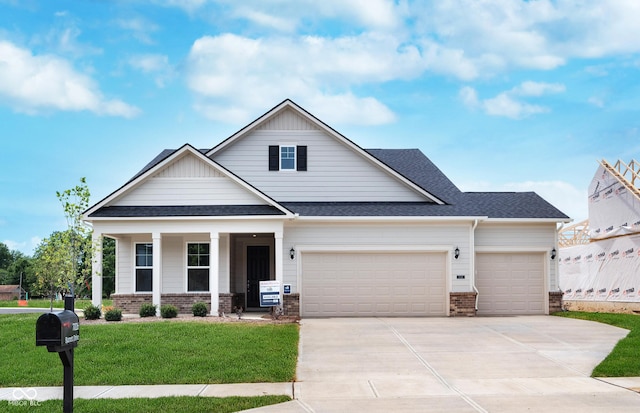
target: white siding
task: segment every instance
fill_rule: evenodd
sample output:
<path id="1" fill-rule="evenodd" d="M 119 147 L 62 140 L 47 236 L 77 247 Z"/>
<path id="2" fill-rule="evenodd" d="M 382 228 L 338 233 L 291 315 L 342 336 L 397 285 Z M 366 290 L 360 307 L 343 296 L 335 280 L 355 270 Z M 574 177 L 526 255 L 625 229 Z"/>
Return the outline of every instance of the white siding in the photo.
<path id="1" fill-rule="evenodd" d="M 255 205 L 264 204 L 265 202 L 221 173 L 205 162 L 192 155 L 188 154 L 167 165 L 151 177 L 142 182 L 111 203 L 116 206 L 150 206 L 159 205 L 163 206 L 194 205 Z"/>
<path id="2" fill-rule="evenodd" d="M 117 288 L 116 293 L 123 294 L 129 294 L 134 292 L 133 277 L 133 261 L 132 257 L 133 249 L 132 243 L 130 237 L 119 237 L 116 245 L 117 247 L 117 255 L 116 282 Z"/>
<path id="3" fill-rule="evenodd" d="M 283 243 L 283 260 L 284 283 L 292 284 L 292 292 L 299 292 L 297 283 L 299 256 L 292 260 L 288 257 L 290 248 L 296 249 L 300 246 L 331 250 L 336 248 L 343 251 L 356 250 L 372 246 L 378 249 L 392 251 L 402 250 L 402 246 L 412 246 L 418 248 L 436 248 L 435 251 L 453 251 L 457 245 L 461 251 L 460 258 L 456 260 L 451 254 L 451 270 L 452 280 L 448 283 L 452 291 L 471 291 L 470 276 L 470 225 L 462 224 L 455 225 L 421 224 L 352 224 L 325 223 L 321 224 L 298 224 L 286 225 Z M 457 280 L 456 275 L 465 275 L 464 279 Z"/>
<path id="4" fill-rule="evenodd" d="M 278 201 L 426 201 L 424 197 L 413 190 L 334 138 L 319 130 L 256 130 L 214 156 L 214 160 Z M 307 171 L 268 171 L 268 145 L 307 145 Z"/>
<path id="5" fill-rule="evenodd" d="M 162 249 L 162 293 L 181 293 L 185 291 L 184 283 L 185 269 L 184 247 L 183 238 L 178 236 L 163 236 L 161 241 Z"/>
<path id="6" fill-rule="evenodd" d="M 264 121 L 264 122 L 256 128 L 262 130 L 314 130 L 318 129 L 316 125 L 311 122 L 307 119 L 301 116 L 296 112 L 290 109 L 286 109 L 275 116 Z"/>

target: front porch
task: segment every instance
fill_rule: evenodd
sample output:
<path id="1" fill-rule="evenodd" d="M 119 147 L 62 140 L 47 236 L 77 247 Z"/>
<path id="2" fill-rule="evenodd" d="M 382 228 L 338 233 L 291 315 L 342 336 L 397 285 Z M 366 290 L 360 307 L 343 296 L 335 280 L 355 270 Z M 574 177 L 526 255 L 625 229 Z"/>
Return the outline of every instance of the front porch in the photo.
<path id="1" fill-rule="evenodd" d="M 180 313 L 189 314 L 193 303 L 204 302 L 213 316 L 233 313 L 237 307 L 244 311 L 261 310 L 259 303 L 259 282 L 263 280 L 282 280 L 283 259 L 288 258 L 283 249 L 282 221 L 254 222 L 251 228 L 258 231 L 246 231 L 247 222 L 227 226 L 235 227 L 228 231 L 219 230 L 204 232 L 171 232 L 166 230 L 155 232 L 98 232 L 94 227 L 94 241 L 98 244 L 103 236 L 116 239 L 116 275 L 115 292 L 112 296 L 115 307 L 122 309 L 124 313 L 137 314 L 143 302 L 156 305 L 158 315 L 161 306 L 167 304 L 175 305 Z M 100 307 L 102 300 L 102 252 L 97 250 L 94 254 L 92 303 Z M 299 304 L 291 304 L 293 297 L 287 297 L 289 315 L 297 315 Z"/>

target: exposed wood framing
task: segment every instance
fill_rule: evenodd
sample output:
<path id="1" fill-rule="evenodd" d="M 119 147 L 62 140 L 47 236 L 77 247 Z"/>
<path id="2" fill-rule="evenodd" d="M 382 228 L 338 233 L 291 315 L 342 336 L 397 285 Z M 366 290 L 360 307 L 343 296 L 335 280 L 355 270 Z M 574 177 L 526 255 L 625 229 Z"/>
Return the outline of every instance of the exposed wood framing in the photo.
<path id="1" fill-rule="evenodd" d="M 623 184 L 640 200 L 640 165 L 637 161 L 633 160 L 627 165 L 619 159 L 613 166 L 604 159 L 599 163 Z"/>
<path id="2" fill-rule="evenodd" d="M 560 247 L 570 247 L 570 246 L 586 244 L 590 243 L 589 228 L 589 220 L 585 220 L 566 227 L 562 227 L 558 232 L 558 243 Z"/>

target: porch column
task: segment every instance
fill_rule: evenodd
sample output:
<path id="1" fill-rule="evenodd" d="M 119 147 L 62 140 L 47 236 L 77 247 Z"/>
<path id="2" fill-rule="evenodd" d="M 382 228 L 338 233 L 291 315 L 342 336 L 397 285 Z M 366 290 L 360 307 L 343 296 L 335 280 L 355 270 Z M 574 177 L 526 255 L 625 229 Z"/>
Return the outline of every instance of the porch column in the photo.
<path id="1" fill-rule="evenodd" d="M 152 247 L 152 302 L 156 307 L 156 316 L 160 317 L 161 295 L 162 288 L 161 283 L 162 262 L 161 245 L 161 233 L 153 233 L 152 238 L 153 242 Z"/>
<path id="2" fill-rule="evenodd" d="M 103 241 L 102 233 L 93 230 L 92 237 L 93 252 L 92 259 L 92 304 L 100 308 L 102 301 L 102 293 L 103 285 L 102 280 L 103 262 L 102 239 Z"/>
<path id="3" fill-rule="evenodd" d="M 277 232 L 274 234 L 275 242 L 275 276 L 276 281 L 279 281 L 282 286 L 283 278 L 283 232 Z"/>
<path id="4" fill-rule="evenodd" d="M 210 232 L 210 266 L 209 285 L 211 296 L 211 315 L 215 316 L 219 316 L 219 232 Z"/>

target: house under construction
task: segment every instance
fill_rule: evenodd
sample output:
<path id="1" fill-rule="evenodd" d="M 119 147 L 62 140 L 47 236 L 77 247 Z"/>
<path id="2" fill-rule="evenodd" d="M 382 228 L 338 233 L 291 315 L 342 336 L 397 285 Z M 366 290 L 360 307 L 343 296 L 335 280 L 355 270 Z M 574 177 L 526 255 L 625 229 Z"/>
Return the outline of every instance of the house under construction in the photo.
<path id="1" fill-rule="evenodd" d="M 559 285 L 562 290 L 565 307 L 576 309 L 640 308 L 640 164 L 634 160 L 626 164 L 620 160 L 613 165 L 603 159 L 589 187 L 589 219 L 563 228 L 559 231 L 558 242 L 560 247 L 559 260 Z"/>

